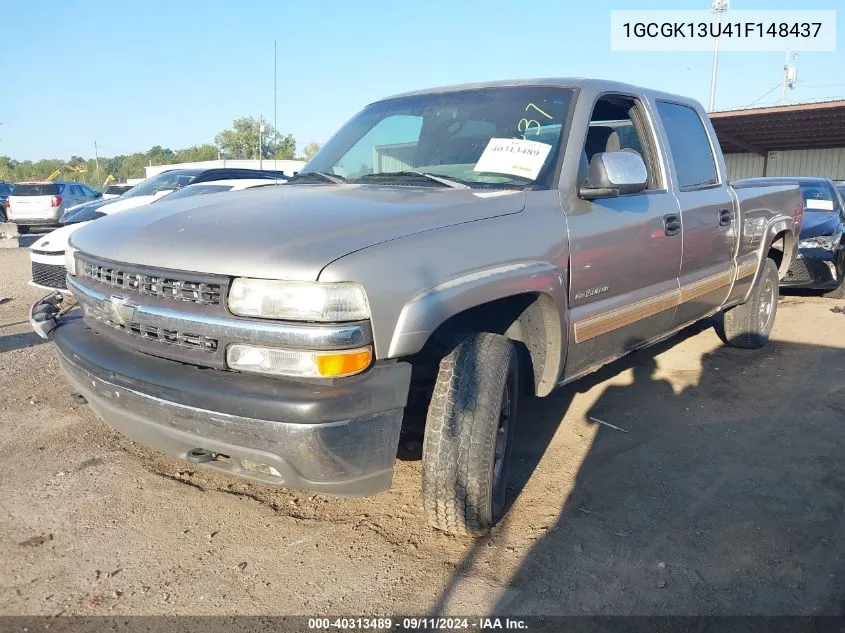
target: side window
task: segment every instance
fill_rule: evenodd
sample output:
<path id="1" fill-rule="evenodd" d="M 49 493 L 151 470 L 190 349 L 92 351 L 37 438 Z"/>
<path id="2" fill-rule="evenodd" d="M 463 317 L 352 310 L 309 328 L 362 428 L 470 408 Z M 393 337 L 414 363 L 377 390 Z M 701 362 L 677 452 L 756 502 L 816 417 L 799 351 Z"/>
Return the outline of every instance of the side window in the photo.
<path id="1" fill-rule="evenodd" d="M 72 195 L 78 196 L 82 196 L 84 195 L 82 189 L 77 185 L 70 185 L 70 190 Z"/>
<path id="2" fill-rule="evenodd" d="M 714 184 L 718 184 L 718 179 L 715 160 L 706 130 L 698 114 L 693 108 L 675 103 L 658 102 L 657 109 L 665 130 L 678 180 L 678 185 L 680 189 Z"/>
<path id="3" fill-rule="evenodd" d="M 608 95 L 599 99 L 594 106 L 582 154 L 582 168 L 584 177 L 591 161 L 597 153 L 626 151 L 639 154 L 645 162 L 648 174 L 648 191 L 662 188 L 658 157 L 654 147 L 653 135 L 639 102 L 632 98 L 619 95 Z"/>

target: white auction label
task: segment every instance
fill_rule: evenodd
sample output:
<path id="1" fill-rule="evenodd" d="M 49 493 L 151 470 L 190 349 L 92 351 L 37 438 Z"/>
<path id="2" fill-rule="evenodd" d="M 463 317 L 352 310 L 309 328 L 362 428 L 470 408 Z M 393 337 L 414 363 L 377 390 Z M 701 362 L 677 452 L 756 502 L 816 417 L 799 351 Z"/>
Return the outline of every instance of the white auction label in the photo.
<path id="1" fill-rule="evenodd" d="M 520 176 L 533 180 L 537 177 L 551 149 L 549 144 L 521 139 L 491 138 L 480 158 L 473 170 L 475 172 L 485 172 L 505 174 Z"/>
<path id="2" fill-rule="evenodd" d="M 808 199 L 805 205 L 807 209 L 819 210 L 832 211 L 834 210 L 834 205 L 833 201 L 826 200 L 820 199 Z"/>

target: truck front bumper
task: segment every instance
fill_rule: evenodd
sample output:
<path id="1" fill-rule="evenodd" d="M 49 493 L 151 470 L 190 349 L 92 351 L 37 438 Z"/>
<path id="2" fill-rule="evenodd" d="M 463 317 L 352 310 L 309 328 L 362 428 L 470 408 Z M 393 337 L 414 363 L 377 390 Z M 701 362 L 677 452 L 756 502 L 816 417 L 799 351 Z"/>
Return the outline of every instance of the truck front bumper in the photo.
<path id="1" fill-rule="evenodd" d="M 167 454 L 266 484 L 340 495 L 365 496 L 389 489 L 412 368 L 406 363 L 377 364 L 365 374 L 325 386 L 195 367 L 123 349 L 87 328 L 77 310 L 56 319 L 56 326 L 45 333 L 56 343 L 61 370 L 98 415 L 128 438 Z"/>

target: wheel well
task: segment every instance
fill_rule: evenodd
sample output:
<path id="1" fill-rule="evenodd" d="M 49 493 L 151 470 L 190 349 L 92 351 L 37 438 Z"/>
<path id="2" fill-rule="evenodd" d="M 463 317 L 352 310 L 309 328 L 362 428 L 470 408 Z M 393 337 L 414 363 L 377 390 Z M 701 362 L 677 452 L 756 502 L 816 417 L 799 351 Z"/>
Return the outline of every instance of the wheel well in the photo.
<path id="1" fill-rule="evenodd" d="M 787 239 L 788 233 L 784 231 L 775 236 L 766 256 L 774 261 L 778 268 L 779 278 L 783 278 L 786 274 L 789 266 L 790 260 L 785 255 L 787 244 Z"/>
<path id="2" fill-rule="evenodd" d="M 517 344 L 523 376 L 523 389 L 541 395 L 547 395 L 555 385 L 562 347 L 560 339 L 561 328 L 558 313 L 553 298 L 541 293 L 523 293 L 481 304 L 454 315 L 441 324 L 429 338 L 423 349 L 410 359 L 415 369 L 415 379 L 432 380 L 436 375 L 439 361 L 463 334 L 478 332 L 486 332 L 503 335 Z"/>

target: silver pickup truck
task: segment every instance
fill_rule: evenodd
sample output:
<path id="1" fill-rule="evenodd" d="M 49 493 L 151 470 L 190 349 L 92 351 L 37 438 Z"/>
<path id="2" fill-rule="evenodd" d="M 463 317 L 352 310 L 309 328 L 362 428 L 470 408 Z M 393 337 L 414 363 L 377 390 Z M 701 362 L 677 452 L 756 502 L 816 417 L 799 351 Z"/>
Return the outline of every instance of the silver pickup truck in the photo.
<path id="1" fill-rule="evenodd" d="M 422 491 L 426 515 L 435 528 L 480 536 L 498 521 L 505 509 L 509 456 L 515 432 L 531 432 L 532 420 L 516 416 L 520 391 L 541 396 L 633 350 L 653 344 L 694 322 L 716 314 L 719 333 L 729 345 L 755 349 L 765 344 L 776 316 L 779 279 L 793 262 L 804 209 L 799 189 L 791 183 L 730 185 L 717 140 L 702 106 L 690 99 L 603 80 L 545 79 L 464 85 L 404 94 L 371 104 L 345 124 L 294 179 L 280 187 L 205 196 L 107 217 L 74 233 L 67 254 L 68 286 L 81 308 L 66 310 L 52 295 L 32 306 L 31 324 L 42 336 L 54 339 L 63 373 L 97 413 L 128 437 L 172 455 L 261 482 L 333 494 L 369 495 L 389 488 L 406 406 L 425 402 Z"/>

